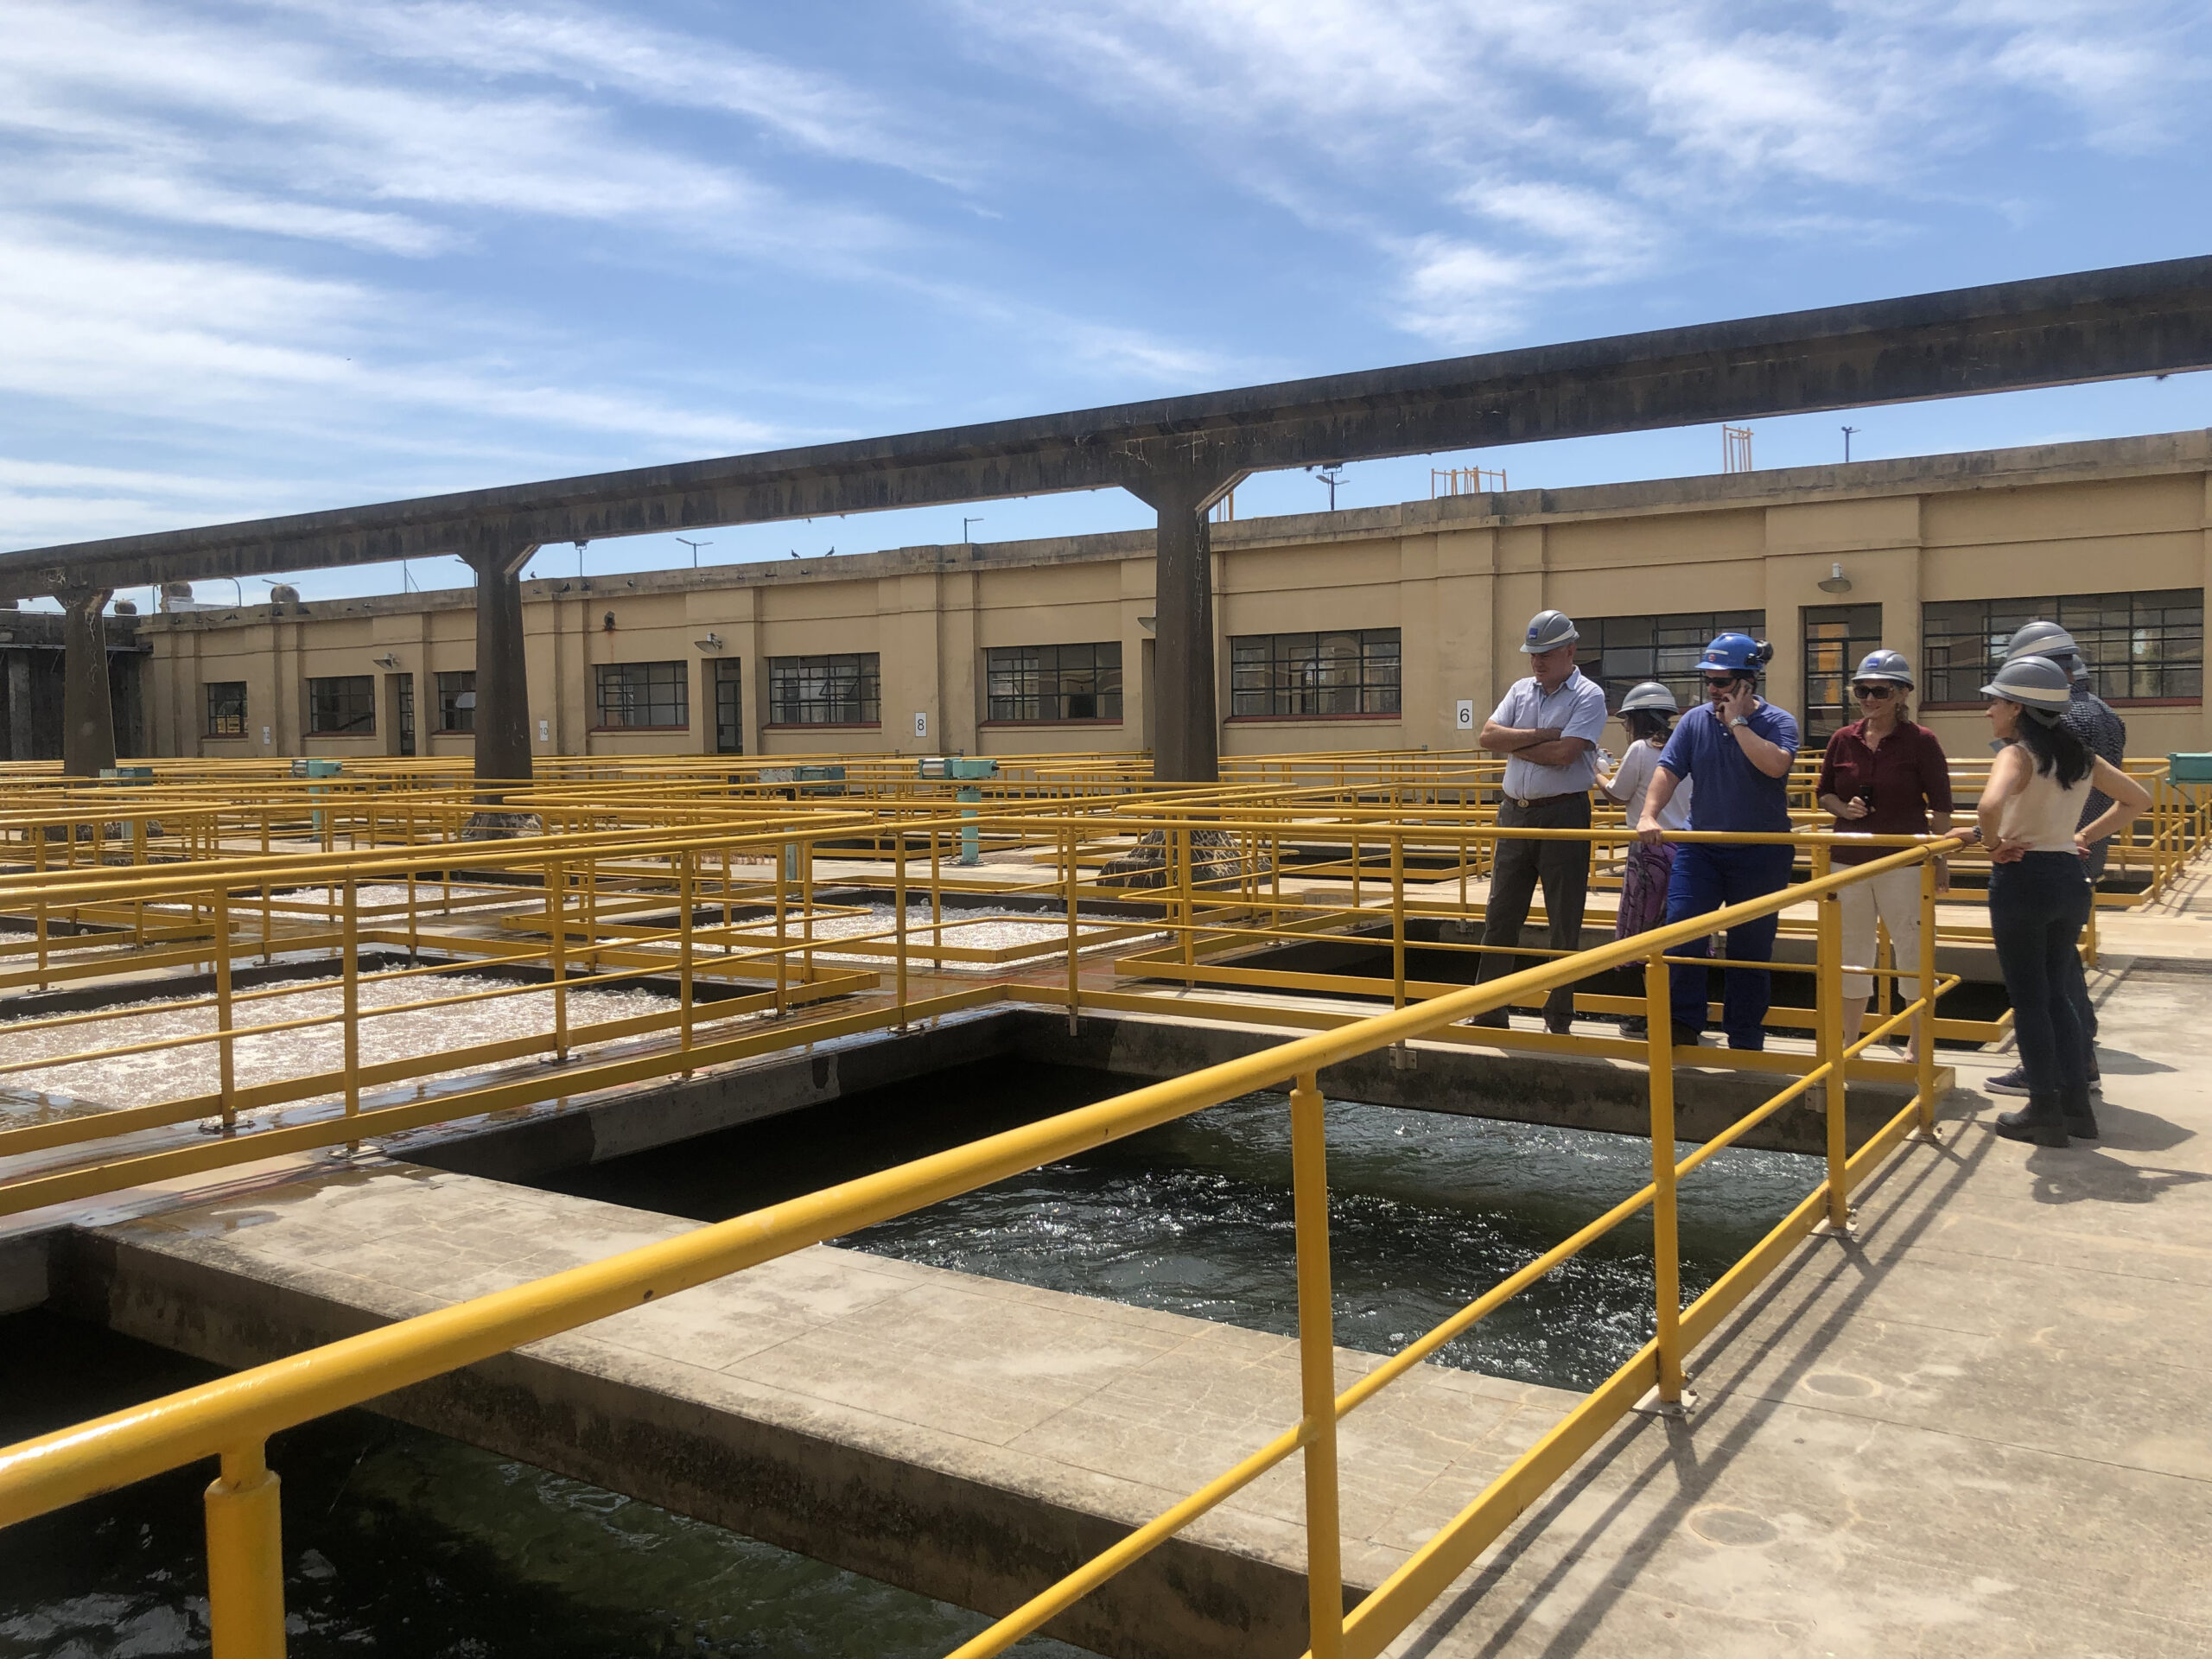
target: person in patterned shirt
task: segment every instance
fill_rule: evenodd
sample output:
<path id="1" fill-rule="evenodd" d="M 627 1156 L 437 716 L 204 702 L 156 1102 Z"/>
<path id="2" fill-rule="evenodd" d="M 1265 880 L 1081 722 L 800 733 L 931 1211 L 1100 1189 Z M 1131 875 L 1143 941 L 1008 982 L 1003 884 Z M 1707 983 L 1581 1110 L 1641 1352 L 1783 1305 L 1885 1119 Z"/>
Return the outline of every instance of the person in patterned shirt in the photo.
<path id="1" fill-rule="evenodd" d="M 2082 742 L 2093 755 L 2119 767 L 2124 758 L 2127 728 L 2120 715 L 2098 696 L 2077 643 L 2067 630 L 2055 622 L 2037 620 L 2024 625 L 2008 641 L 2005 661 L 2027 655 L 2042 655 L 2058 664 L 2071 676 L 2071 701 L 2059 724 Z M 2077 954 L 2065 990 L 2090 1044 L 2088 1081 L 2093 1090 L 2101 1086 L 2094 1050 L 2098 1022 Z M 2084 868 L 2093 888 L 2105 873 L 2109 852 L 2110 836 L 2084 849 Z M 2016 1067 L 1991 1079 L 1986 1086 L 1992 1092 L 2024 1096 L 2028 1093 L 2024 1068 Z M 2083 808 L 2081 827 L 2101 817 L 2113 804 L 2108 796 L 2093 789 Z"/>

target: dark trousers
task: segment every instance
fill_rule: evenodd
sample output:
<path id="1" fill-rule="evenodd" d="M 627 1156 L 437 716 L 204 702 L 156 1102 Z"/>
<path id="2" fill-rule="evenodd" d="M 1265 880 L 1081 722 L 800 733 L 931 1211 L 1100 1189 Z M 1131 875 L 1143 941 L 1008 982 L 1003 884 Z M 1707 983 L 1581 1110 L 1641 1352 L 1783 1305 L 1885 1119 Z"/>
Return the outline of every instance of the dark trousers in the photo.
<path id="1" fill-rule="evenodd" d="M 1501 838 L 1497 843 L 1485 912 L 1483 942 L 1487 946 L 1517 947 L 1537 882 L 1541 880 L 1548 916 L 1549 947 L 1559 952 L 1580 950 L 1589 876 L 1592 848 L 1587 842 Z M 1586 792 L 1544 798 L 1523 807 L 1509 799 L 1499 803 L 1497 822 L 1501 827 L 1587 830 L 1592 822 L 1590 798 Z M 1535 965 L 1535 962 L 1503 954 L 1484 954 L 1478 971 L 1478 983 Z M 1556 1023 L 1572 1017 L 1574 995 L 1571 985 L 1556 988 L 1548 995 L 1544 1011 L 1547 1022 Z"/>
<path id="2" fill-rule="evenodd" d="M 1778 891 L 1788 884 L 1795 852 L 1786 845 L 1732 846 L 1711 843 L 1680 843 L 1677 848 L 1669 887 L 1667 920 L 1669 925 Z M 1731 968 L 1724 970 L 1723 1026 L 1732 1049 L 1761 1050 L 1764 1042 L 1764 1020 L 1770 1002 L 1771 974 L 1763 969 Z M 1701 965 L 1677 965 L 1670 969 L 1671 1015 L 1675 1024 L 1702 1033 L 1707 1020 L 1707 969 Z M 1779 917 L 1771 913 L 1728 929 L 1724 943 L 1725 957 L 1736 961 L 1770 961 Z M 1701 957 L 1710 955 L 1710 937 L 1675 946 L 1669 955 Z"/>
<path id="3" fill-rule="evenodd" d="M 2092 1062 L 2098 1028 L 2098 1019 L 2086 984 L 2086 971 L 2076 950 L 2065 992 L 2086 1036 Z M 2105 872 L 2113 837 L 2094 843 L 2082 863 L 2084 875 L 2091 886 L 2093 905 L 2094 887 Z"/>
<path id="4" fill-rule="evenodd" d="M 2076 1013 L 2071 988 L 2083 982 L 2077 946 L 2088 914 L 2091 890 L 2075 854 L 2053 852 L 2028 854 L 2015 862 L 1993 866 L 1988 899 L 1992 931 L 2003 977 L 2012 1005 L 2014 1029 L 2031 1096 L 2074 1107 L 2087 1103 L 2090 1039 Z"/>

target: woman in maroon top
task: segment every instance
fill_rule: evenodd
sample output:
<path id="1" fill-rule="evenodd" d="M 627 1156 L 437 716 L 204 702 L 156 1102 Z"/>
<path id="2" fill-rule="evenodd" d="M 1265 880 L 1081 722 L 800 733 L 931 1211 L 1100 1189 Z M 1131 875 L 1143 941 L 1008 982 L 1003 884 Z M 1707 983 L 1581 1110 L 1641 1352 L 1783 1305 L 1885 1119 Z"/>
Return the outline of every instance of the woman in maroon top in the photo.
<path id="1" fill-rule="evenodd" d="M 1908 664 L 1899 652 L 1877 649 L 1860 664 L 1852 687 L 1863 718 L 1837 731 L 1828 742 L 1817 785 L 1819 804 L 1834 815 L 1838 833 L 1897 836 L 1946 832 L 1951 828 L 1953 804 L 1946 754 L 1934 733 L 1906 718 L 1905 696 L 1914 687 Z M 1844 1019 L 1846 1047 L 1859 1039 L 1872 988 L 1878 916 L 1891 938 L 1897 968 L 1917 963 L 1920 953 L 1919 870 L 1907 867 L 1841 889 Z M 1831 857 L 1836 866 L 1871 861 L 1898 849 L 1837 846 Z M 1909 975 L 1899 984 L 1907 1001 L 1917 995 L 1918 977 Z M 1938 861 L 1937 890 L 1948 890 L 1948 867 Z M 1924 1039 L 1918 1016 L 1912 1022 L 1913 1048 Z"/>

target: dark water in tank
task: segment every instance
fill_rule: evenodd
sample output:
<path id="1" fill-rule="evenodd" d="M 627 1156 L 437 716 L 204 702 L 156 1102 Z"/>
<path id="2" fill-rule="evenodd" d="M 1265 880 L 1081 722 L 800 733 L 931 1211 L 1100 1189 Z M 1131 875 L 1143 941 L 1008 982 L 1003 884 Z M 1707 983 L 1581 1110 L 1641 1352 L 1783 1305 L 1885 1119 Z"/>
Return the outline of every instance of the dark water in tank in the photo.
<path id="1" fill-rule="evenodd" d="M 635 1655 L 694 1659 L 923 1659 L 944 1653 L 984 1626 L 983 1618 L 589 1485 L 359 1411 L 341 1413 L 271 1439 L 270 1462 L 281 1476 L 290 1659 L 382 1655 L 414 1659 L 624 1659 Z M 0 1659 L 150 1659 L 207 1652 L 202 1491 L 215 1471 L 210 1461 L 0 1531 Z M 0 1446 L 211 1378 L 213 1369 L 91 1327 L 36 1313 L 0 1319 Z M 1036 1638 L 1014 1649 L 1032 1659 L 1082 1659 L 1081 1649 Z"/>
<path id="2" fill-rule="evenodd" d="M 836 1241 L 900 1259 L 1288 1334 L 1296 1330 L 1287 1099 L 1255 1094 Z M 1342 1346 L 1394 1352 L 1650 1179 L 1650 1147 L 1641 1139 L 1333 1102 L 1327 1115 L 1336 1335 Z M 1123 1090 L 1130 1079 L 1001 1058 L 850 1096 L 822 1107 L 564 1173 L 546 1184 L 568 1192 L 703 1220 L 718 1220 Z M 1578 1390 L 1593 1387 L 1649 1338 L 1654 1320 L 1649 1224 L 1639 1217 L 1549 1275 L 1436 1356 L 1446 1363 Z M 1726 1270 L 1818 1182 L 1819 1163 L 1797 1155 L 1728 1150 L 1694 1173 L 1681 1192 L 1682 1276 L 1687 1300 Z"/>

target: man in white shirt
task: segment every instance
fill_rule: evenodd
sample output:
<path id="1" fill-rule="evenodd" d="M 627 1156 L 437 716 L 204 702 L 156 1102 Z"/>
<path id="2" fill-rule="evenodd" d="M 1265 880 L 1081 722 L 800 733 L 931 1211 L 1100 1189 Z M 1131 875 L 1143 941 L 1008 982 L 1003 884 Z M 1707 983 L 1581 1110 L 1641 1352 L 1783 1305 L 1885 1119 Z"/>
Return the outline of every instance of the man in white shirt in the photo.
<path id="1" fill-rule="evenodd" d="M 1499 827 L 1587 830 L 1592 823 L 1590 791 L 1596 779 L 1595 750 L 1608 718 L 1604 691 L 1574 666 L 1578 632 L 1570 618 L 1548 609 L 1530 620 L 1522 647 L 1534 672 L 1510 687 L 1479 734 L 1483 748 L 1509 756 L 1497 818 Z M 1514 955 L 1537 881 L 1543 885 L 1551 950 L 1564 952 L 1580 949 L 1592 850 L 1587 841 L 1499 837 L 1485 912 L 1484 944 L 1493 948 L 1482 957 L 1478 981 L 1491 979 L 1533 964 Z M 1570 1028 L 1573 1006 L 1571 985 L 1552 991 L 1543 1010 L 1546 1029 L 1563 1033 Z M 1502 1008 L 1470 1023 L 1503 1027 L 1509 1023 Z"/>

